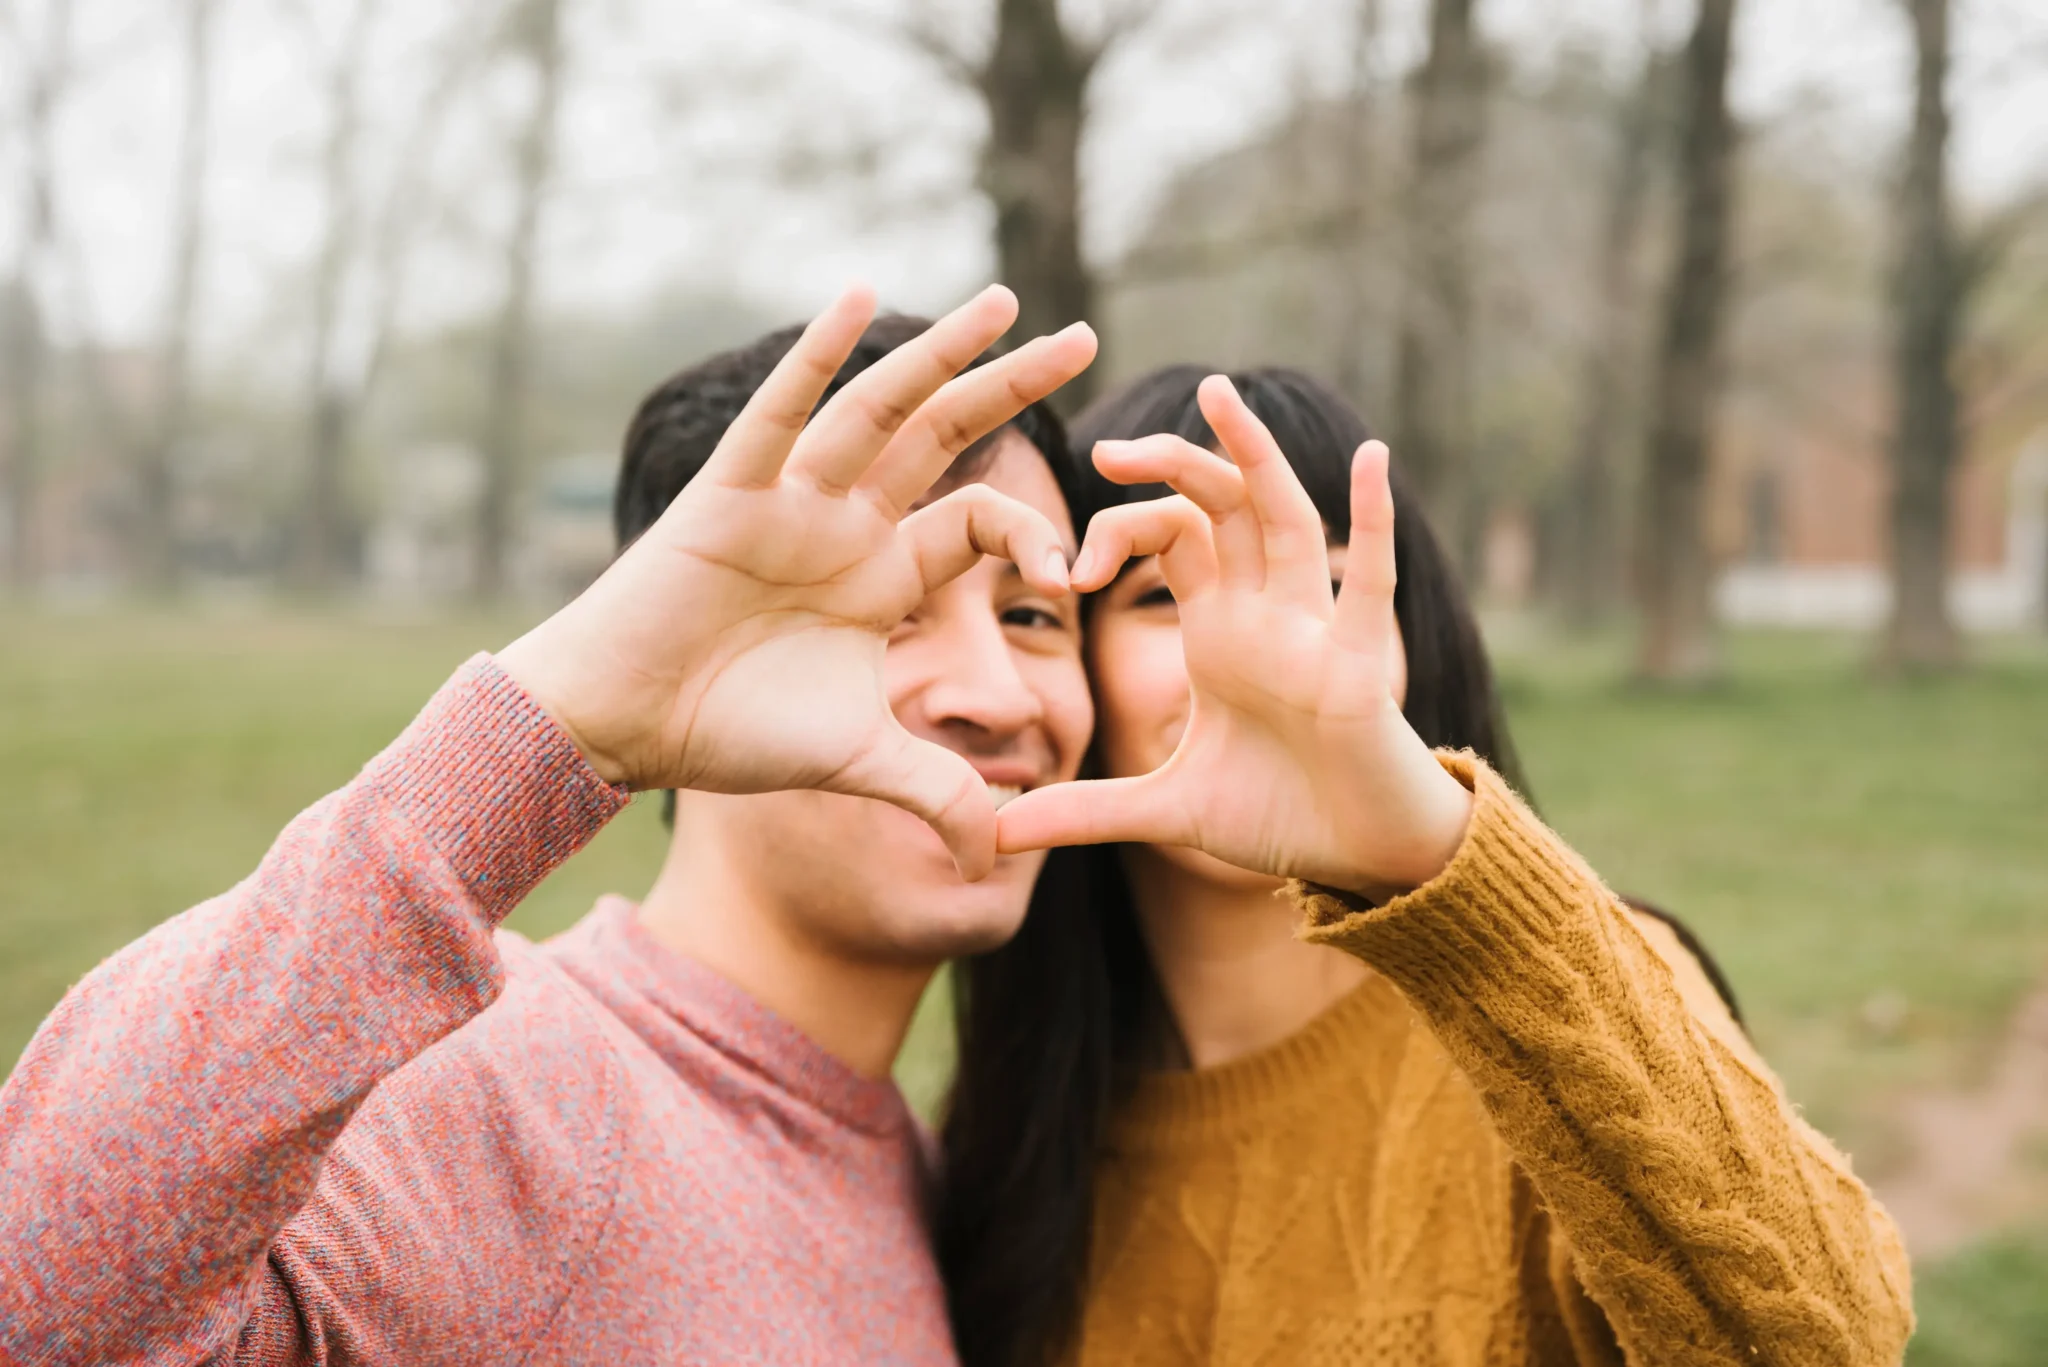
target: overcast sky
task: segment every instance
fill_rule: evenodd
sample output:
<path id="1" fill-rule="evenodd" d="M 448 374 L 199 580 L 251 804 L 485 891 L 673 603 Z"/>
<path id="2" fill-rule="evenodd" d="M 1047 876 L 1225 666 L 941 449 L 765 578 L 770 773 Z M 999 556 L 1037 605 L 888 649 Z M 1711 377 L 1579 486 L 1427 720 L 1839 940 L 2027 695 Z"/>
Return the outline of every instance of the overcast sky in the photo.
<path id="1" fill-rule="evenodd" d="M 548 220 L 542 288 L 552 302 L 618 307 L 675 284 L 730 288 L 796 315 L 853 277 L 870 280 L 901 307 L 932 309 L 956 298 L 989 270 L 985 217 L 963 185 L 977 125 L 975 107 L 918 57 L 824 14 L 888 8 L 893 0 L 571 0 L 573 71 L 560 147 L 561 189 Z M 209 195 L 216 230 L 204 285 L 210 339 L 245 350 L 299 315 L 293 281 L 313 252 L 322 215 L 315 171 L 323 121 L 318 62 L 335 45 L 351 0 L 306 0 L 315 30 L 286 18 L 289 5 L 224 0 Z M 1092 248 L 1110 253 L 1134 231 L 1175 169 L 1258 131 L 1306 84 L 1335 89 L 1350 57 L 1344 28 L 1357 0 L 1207 0 L 1235 18 L 1132 45 L 1099 75 L 1086 167 Z M 73 0 L 85 66 L 62 130 L 60 196 L 87 293 L 68 301 L 110 339 L 146 338 L 161 307 L 180 94 L 173 6 L 121 0 Z M 1846 147 L 1886 158 L 1903 128 L 1908 50 L 1900 0 L 1748 0 L 1737 39 L 1735 101 L 1746 120 L 1767 122 L 1818 99 L 1839 110 Z M 1987 202 L 2048 178 L 2048 4 L 2040 0 L 1958 0 L 1957 177 L 1967 198 Z M 521 91 L 501 80 L 452 124 L 433 173 L 451 204 L 408 281 L 406 316 L 418 322 L 479 307 L 495 289 L 491 246 L 504 212 L 501 142 L 488 111 L 516 112 Z M 369 160 L 382 174 L 420 131 L 411 120 L 436 40 L 469 4 L 400 0 L 378 33 Z M 1487 32 L 1537 63 L 1575 37 L 1626 43 L 1641 0 L 1481 0 Z M 893 130 L 892 183 L 917 195 L 892 215 L 865 198 L 793 191 L 768 159 L 791 148 L 840 146 L 872 129 Z M 0 128 L 0 262 L 11 261 L 19 235 L 18 42 L 37 31 L 48 0 L 0 0 L 4 118 Z M 1390 74 L 1413 61 L 1421 43 L 1419 0 L 1385 0 L 1390 27 L 1382 58 Z M 1663 0 L 1667 29 L 1689 22 L 1689 3 Z"/>

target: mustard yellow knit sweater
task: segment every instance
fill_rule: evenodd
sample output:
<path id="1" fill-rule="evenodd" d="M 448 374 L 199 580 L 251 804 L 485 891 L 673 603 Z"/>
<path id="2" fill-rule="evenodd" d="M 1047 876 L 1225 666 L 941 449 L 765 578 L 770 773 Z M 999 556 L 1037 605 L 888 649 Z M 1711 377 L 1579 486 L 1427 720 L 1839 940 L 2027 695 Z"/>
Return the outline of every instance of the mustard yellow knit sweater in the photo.
<path id="1" fill-rule="evenodd" d="M 1306 1029 L 1269 1050 L 1215 1069 L 1149 1077 L 1119 1121 L 1101 1174 L 1079 1362 L 1502 1367 L 1506 1364 L 1887 1364 L 1899 1361 L 1912 1326 L 1908 1261 L 1893 1225 L 1840 1153 L 1800 1118 L 1691 958 L 1663 923 L 1635 915 L 1478 760 L 1442 757 L 1477 796 L 1470 831 L 1450 866 L 1429 885 L 1377 909 L 1313 886 L 1291 889 L 1306 915 L 1305 936 L 1362 958 L 1376 973 Z"/>

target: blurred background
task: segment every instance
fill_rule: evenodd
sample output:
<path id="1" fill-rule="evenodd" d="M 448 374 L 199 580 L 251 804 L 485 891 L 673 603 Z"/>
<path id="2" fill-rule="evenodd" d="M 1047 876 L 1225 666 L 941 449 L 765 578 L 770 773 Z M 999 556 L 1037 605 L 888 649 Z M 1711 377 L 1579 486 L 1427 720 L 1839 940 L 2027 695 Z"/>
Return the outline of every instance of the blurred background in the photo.
<path id="1" fill-rule="evenodd" d="M 602 568 L 619 438 L 638 397 L 678 367 L 812 311 L 855 277 L 902 310 L 938 312 L 993 276 L 1018 290 L 1026 334 L 1087 317 L 1104 337 L 1095 391 L 1166 361 L 1300 364 L 1339 385 L 1392 442 L 1480 597 L 1539 805 L 1614 883 L 1682 914 L 1727 965 L 1760 1042 L 1812 1119 L 1843 1142 L 1907 1227 L 1920 1278 L 1916 1364 L 2048 1364 L 2048 6 L 2025 0 L 767 0 L 744 5 L 613 0 L 0 0 L 0 1069 L 73 980 L 133 935 L 242 876 L 293 812 L 353 774 L 467 653 L 505 642 Z M 538 935 L 652 879 L 664 836 L 643 804 L 545 885 L 514 923 Z M 925 1105 L 943 1088 L 948 1044 L 935 1000 L 904 1063 L 905 1083 Z"/>

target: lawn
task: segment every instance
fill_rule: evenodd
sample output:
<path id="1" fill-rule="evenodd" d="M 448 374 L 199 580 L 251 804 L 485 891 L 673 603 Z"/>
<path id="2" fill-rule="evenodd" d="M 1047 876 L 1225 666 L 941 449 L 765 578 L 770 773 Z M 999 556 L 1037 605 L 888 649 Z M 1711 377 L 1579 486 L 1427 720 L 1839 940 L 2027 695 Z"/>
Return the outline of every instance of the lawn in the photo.
<path id="1" fill-rule="evenodd" d="M 1733 642 L 1728 684 L 1682 697 L 1626 689 L 1612 645 L 1564 648 L 1510 631 L 1499 634 L 1513 724 L 1542 810 L 1617 886 L 1658 901 L 1688 919 L 1729 970 L 1762 1045 L 1811 1115 L 1877 1173 L 1896 1158 L 1884 1103 L 1898 1089 L 1979 1069 L 2013 1002 L 2048 966 L 2048 645 L 2018 641 L 1985 648 L 1976 670 L 1954 680 L 1869 682 L 1855 643 L 1825 638 L 1748 637 Z M 146 616 L 123 612 L 0 614 L 0 1067 L 11 1067 L 41 1016 L 92 963 L 165 916 L 224 888 L 249 869 L 290 814 L 350 777 L 464 656 L 517 634 L 517 621 L 377 619 L 243 609 Z M 1915 1364 L 2045 1361 L 2039 1287 L 2048 1284 L 2048 1232 L 2019 1230 L 1920 1271 L 1925 1334 Z M 539 936 L 572 922 L 600 891 L 644 889 L 661 857 L 662 833 L 652 803 L 638 803 L 528 900 L 511 924 Z M 929 1100 L 945 1076 L 942 1012 L 931 1011 L 905 1064 L 907 1086 Z"/>

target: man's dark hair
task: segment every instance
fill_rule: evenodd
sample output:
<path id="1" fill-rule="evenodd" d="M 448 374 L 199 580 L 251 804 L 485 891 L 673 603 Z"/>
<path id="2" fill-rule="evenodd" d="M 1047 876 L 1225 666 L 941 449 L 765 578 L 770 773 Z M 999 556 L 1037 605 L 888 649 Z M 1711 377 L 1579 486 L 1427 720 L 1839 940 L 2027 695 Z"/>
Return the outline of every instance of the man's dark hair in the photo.
<path id="1" fill-rule="evenodd" d="M 793 325 L 694 364 L 664 381 L 641 403 L 625 435 L 622 467 L 614 498 L 614 526 L 621 550 L 648 529 L 701 468 L 745 405 L 802 334 L 803 327 Z M 1088 510 L 1081 501 L 1096 487 L 1079 478 L 1064 426 L 1051 408 L 1041 402 L 1029 405 L 1009 422 L 965 449 L 935 487 L 939 492 L 975 478 L 1003 430 L 1015 429 L 1040 451 L 1054 474 L 1077 530 L 1086 524 Z M 887 313 L 872 321 L 820 399 L 821 406 L 856 376 L 931 326 L 929 318 Z M 971 363 L 977 367 L 999 354 L 991 350 Z"/>
<path id="2" fill-rule="evenodd" d="M 643 400 L 626 431 L 620 477 L 614 495 L 614 527 L 619 550 L 628 546 L 656 521 L 685 486 L 701 470 L 733 421 L 803 333 L 799 324 L 772 332 L 749 344 L 713 356 L 672 375 Z M 1004 425 L 968 446 L 934 486 L 934 493 L 971 481 L 979 473 L 1004 430 L 1016 430 L 1040 452 L 1053 474 L 1078 534 L 1107 495 L 1103 481 L 1085 477 L 1073 455 L 1063 423 L 1048 405 L 1035 401 Z M 929 318 L 891 313 L 873 319 L 819 400 L 820 407 L 862 371 L 931 327 Z M 675 798 L 672 791 L 663 797 L 663 819 L 672 823 Z M 969 369 L 985 363 L 999 353 L 990 350 L 974 360 Z"/>

